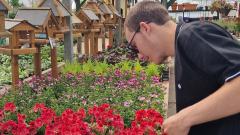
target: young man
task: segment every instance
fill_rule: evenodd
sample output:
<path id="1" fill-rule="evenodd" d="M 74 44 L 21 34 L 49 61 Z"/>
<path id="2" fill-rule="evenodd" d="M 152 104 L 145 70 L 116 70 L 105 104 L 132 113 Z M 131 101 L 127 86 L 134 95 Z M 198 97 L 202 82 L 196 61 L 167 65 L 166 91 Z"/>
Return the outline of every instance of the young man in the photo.
<path id="1" fill-rule="evenodd" d="M 130 11 L 125 22 L 125 34 L 130 46 L 136 50 L 137 50 L 140 58 L 144 58 L 157 64 L 160 64 L 165 59 L 170 56 L 175 56 L 176 88 L 177 114 L 165 120 L 163 124 L 163 130 L 165 134 L 170 135 L 240 135 L 240 47 L 238 41 L 234 40 L 230 34 L 220 27 L 214 24 L 207 22 L 194 22 L 186 24 L 177 24 L 171 20 L 166 9 L 157 2 L 149 1 L 143 1 L 135 5 Z"/>

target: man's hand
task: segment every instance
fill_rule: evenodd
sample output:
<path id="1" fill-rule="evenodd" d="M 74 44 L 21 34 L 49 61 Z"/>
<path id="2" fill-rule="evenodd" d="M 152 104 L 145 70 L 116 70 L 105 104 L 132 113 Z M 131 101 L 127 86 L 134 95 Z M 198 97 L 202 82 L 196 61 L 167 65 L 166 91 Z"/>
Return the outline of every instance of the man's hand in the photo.
<path id="1" fill-rule="evenodd" d="M 172 116 L 165 120 L 162 127 L 163 129 L 163 135 L 188 135 L 189 131 L 191 126 L 189 122 L 187 122 L 187 115 L 184 114 L 184 112 L 179 112 L 179 113 Z"/>

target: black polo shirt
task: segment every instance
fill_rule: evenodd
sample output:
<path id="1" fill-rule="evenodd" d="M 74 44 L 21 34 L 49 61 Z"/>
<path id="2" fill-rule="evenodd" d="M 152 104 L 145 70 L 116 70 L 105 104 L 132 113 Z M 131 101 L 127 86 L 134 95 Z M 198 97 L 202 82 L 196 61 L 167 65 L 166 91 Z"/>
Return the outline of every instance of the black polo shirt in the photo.
<path id="1" fill-rule="evenodd" d="M 240 76 L 240 46 L 238 41 L 234 40 L 230 34 L 223 29 L 217 25 L 213 24 L 209 22 L 200 22 L 195 22 L 184 24 L 178 24 L 176 34 L 176 49 L 175 47 L 176 54 L 175 58 L 176 88 L 176 95 L 177 111 L 194 104 L 205 98 L 220 88 L 224 83 L 229 81 L 239 76 Z M 240 114 L 239 114 L 218 120 L 195 126 L 191 128 L 189 135 L 240 135 Z"/>

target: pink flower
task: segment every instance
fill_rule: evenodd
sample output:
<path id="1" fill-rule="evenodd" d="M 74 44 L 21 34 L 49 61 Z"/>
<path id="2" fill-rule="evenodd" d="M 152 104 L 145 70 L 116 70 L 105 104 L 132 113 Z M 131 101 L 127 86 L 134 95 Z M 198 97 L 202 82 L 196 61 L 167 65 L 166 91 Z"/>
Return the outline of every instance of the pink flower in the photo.
<path id="1" fill-rule="evenodd" d="M 130 107 L 130 105 L 131 103 L 127 101 L 125 101 L 124 104 L 125 107 Z"/>
<path id="2" fill-rule="evenodd" d="M 139 102 L 140 101 L 143 101 L 147 98 L 143 97 L 138 97 Z"/>

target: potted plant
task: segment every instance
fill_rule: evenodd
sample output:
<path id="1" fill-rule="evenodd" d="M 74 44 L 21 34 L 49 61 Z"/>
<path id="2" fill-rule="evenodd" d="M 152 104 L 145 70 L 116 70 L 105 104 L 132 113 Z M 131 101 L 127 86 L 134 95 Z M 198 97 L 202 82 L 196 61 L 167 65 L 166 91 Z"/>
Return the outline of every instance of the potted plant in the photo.
<path id="1" fill-rule="evenodd" d="M 175 2 L 170 6 L 172 7 L 172 11 L 176 11 L 177 9 L 177 2 Z"/>
<path id="2" fill-rule="evenodd" d="M 226 17 L 233 8 L 233 6 L 229 3 L 228 3 L 224 0 L 216 0 L 211 4 L 210 9 L 210 11 L 213 13 L 215 11 L 221 14 L 222 17 Z"/>

